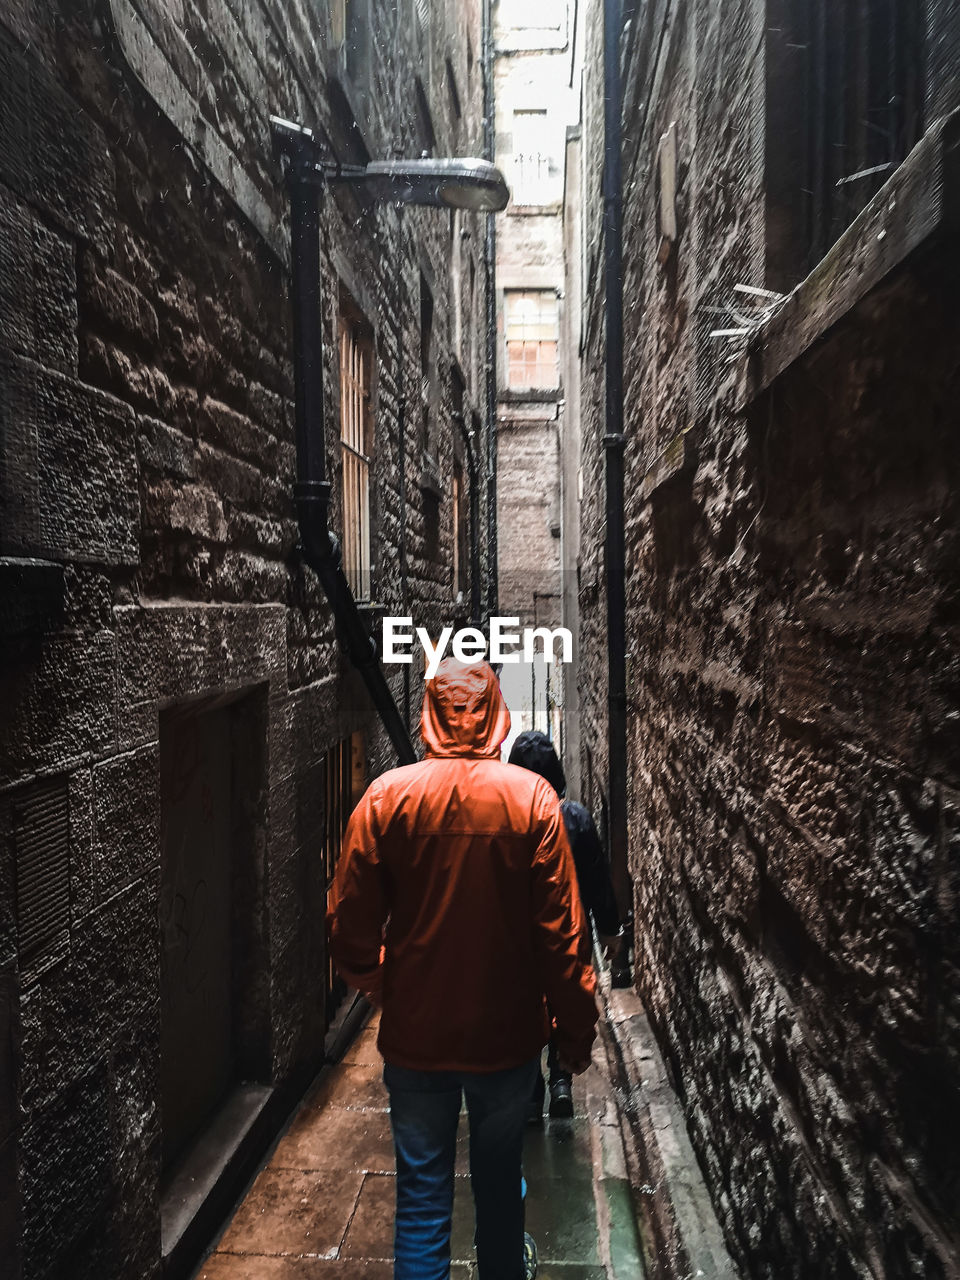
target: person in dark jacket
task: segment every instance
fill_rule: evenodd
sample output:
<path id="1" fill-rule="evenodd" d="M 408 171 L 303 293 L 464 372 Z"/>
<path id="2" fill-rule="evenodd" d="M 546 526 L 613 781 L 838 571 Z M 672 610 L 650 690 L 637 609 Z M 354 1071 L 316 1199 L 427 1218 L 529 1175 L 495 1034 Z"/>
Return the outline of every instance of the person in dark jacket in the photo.
<path id="1" fill-rule="evenodd" d="M 593 918 L 600 939 L 613 939 L 620 931 L 620 920 L 609 868 L 592 815 L 584 805 L 565 798 L 566 780 L 562 765 L 550 739 L 539 730 L 526 730 L 515 739 L 509 755 L 509 762 L 538 774 L 552 786 L 561 800 L 561 812 L 573 855 L 583 909 Z M 548 1048 L 548 1063 L 550 1098 L 549 1113 L 552 1118 L 571 1117 L 573 1113 L 572 1076 L 560 1066 L 552 1038 Z M 542 1119 L 546 1088 L 542 1073 L 537 1074 L 529 1109 L 529 1118 L 533 1123 Z"/>

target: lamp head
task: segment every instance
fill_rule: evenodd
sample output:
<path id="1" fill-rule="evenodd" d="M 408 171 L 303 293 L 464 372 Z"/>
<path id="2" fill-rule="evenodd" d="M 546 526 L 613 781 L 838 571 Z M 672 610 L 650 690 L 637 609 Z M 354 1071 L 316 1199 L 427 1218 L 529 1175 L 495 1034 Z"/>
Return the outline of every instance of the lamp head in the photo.
<path id="1" fill-rule="evenodd" d="M 429 158 L 374 161 L 365 165 L 341 164 L 329 158 L 329 149 L 323 147 L 313 131 L 305 126 L 271 115 L 270 122 L 275 148 L 296 164 L 297 180 L 317 185 L 330 184 L 347 185 L 366 192 L 371 199 L 390 203 L 421 205 L 478 212 L 500 212 L 509 202 L 509 190 L 500 170 L 489 161 L 477 158 Z"/>
<path id="2" fill-rule="evenodd" d="M 500 170 L 487 160 L 473 158 L 425 158 L 412 160 L 373 161 L 357 172 L 330 175 L 331 182 L 346 182 L 366 191 L 374 199 L 397 204 L 412 204 L 446 208 L 457 208 L 477 212 L 498 212 L 505 208 L 509 200 L 509 191 Z"/>

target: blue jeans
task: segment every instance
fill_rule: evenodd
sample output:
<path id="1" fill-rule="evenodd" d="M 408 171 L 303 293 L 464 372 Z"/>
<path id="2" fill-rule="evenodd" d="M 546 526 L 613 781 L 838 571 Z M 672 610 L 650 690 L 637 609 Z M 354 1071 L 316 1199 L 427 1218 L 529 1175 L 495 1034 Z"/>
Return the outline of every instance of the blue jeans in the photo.
<path id="1" fill-rule="evenodd" d="M 397 1170 L 394 1280 L 447 1280 L 449 1273 L 456 1137 L 462 1094 L 466 1098 L 470 1136 L 470 1171 L 475 1210 L 477 1259 L 480 1280 L 523 1280 L 524 1219 L 521 1163 L 526 1110 L 540 1058 L 517 1067 L 490 1073 L 415 1071 L 385 1063 L 384 1081 L 389 1093 Z"/>

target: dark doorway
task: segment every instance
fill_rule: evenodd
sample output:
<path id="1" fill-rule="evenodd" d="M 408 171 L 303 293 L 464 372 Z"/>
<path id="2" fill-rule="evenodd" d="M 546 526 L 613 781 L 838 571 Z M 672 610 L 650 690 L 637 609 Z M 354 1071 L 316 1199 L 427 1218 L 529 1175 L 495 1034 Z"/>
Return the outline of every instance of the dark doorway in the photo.
<path id="1" fill-rule="evenodd" d="M 160 761 L 162 843 L 160 927 L 161 931 L 161 1092 L 164 1170 L 170 1170 L 238 1083 L 257 1078 L 257 993 L 265 978 L 256 940 L 256 920 L 260 907 L 254 858 L 263 794 L 263 722 L 256 696 L 227 703 L 222 700 L 178 707 L 161 714 Z"/>

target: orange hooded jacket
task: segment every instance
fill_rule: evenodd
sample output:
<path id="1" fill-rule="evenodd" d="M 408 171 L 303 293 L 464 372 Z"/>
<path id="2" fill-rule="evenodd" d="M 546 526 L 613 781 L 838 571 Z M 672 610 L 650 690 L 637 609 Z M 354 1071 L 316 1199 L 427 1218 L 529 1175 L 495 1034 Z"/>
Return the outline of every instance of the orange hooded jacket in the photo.
<path id="1" fill-rule="evenodd" d="M 426 687 L 421 727 L 427 757 L 423 762 L 391 770 L 373 782 L 352 815 L 345 834 L 327 916 L 331 953 L 346 981 L 383 1004 L 378 1045 L 387 1062 L 413 1069 L 487 1072 L 516 1066 L 536 1056 L 549 1036 L 546 1001 L 555 1020 L 557 1048 L 574 1062 L 588 1059 L 597 1021 L 594 973 L 578 954 L 584 921 L 572 858 L 555 790 L 538 775 L 498 759 L 511 722 L 494 671 L 485 663 L 465 665 L 447 658 Z"/>

